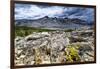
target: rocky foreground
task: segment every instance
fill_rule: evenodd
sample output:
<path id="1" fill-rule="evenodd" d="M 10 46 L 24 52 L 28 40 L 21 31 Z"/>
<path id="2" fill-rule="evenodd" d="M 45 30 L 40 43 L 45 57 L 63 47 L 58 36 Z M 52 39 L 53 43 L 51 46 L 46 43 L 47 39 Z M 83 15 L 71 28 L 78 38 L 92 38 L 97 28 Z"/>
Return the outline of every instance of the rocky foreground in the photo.
<path id="1" fill-rule="evenodd" d="M 34 32 L 31 34 L 25 37 L 16 37 L 15 40 L 15 64 L 18 65 L 29 65 L 46 64 L 61 63 L 76 62 L 93 61 L 94 61 L 94 35 L 93 30 L 87 30 L 83 31 L 76 31 L 68 32 L 60 31 L 44 32 Z"/>

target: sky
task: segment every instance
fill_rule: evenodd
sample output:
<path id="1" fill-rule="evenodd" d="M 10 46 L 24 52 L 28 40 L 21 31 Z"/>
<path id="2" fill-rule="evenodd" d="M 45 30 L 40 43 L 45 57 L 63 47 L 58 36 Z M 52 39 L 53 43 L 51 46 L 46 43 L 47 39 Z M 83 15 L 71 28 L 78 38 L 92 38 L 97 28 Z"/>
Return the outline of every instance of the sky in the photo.
<path id="1" fill-rule="evenodd" d="M 52 6 L 45 4 L 47 5 L 43 5 L 29 4 L 15 4 L 15 11 L 14 9 L 15 13 L 15 20 L 22 19 L 34 19 L 32 20 L 37 19 L 47 16 L 50 17 L 64 18 L 68 17 L 66 18 L 72 18 L 70 19 L 75 18 L 76 18 L 84 20 L 88 22 L 93 22 L 94 20 L 94 9 L 92 8 L 87 8 L 79 7 L 75 7 L 61 6 Z"/>

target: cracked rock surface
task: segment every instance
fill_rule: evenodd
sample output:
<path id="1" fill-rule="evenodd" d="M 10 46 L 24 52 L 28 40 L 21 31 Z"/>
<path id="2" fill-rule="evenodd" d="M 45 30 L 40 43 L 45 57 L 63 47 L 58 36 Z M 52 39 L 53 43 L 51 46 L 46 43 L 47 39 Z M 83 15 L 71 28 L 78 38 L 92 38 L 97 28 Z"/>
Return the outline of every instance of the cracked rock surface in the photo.
<path id="1" fill-rule="evenodd" d="M 77 31 L 76 33 L 76 31 L 70 32 L 59 31 L 45 32 L 34 32 L 31 34 L 27 36 L 23 37 L 16 37 L 15 40 L 15 64 L 18 65 L 31 65 L 44 64 L 61 63 L 66 63 L 72 61 L 70 62 L 78 61 L 82 62 L 87 61 L 93 61 L 94 59 L 94 47 L 93 40 L 94 42 L 93 35 L 93 31 L 91 30 L 89 31 L 84 31 L 86 32 L 81 31 Z M 75 52 L 77 53 L 73 53 L 73 51 Z"/>

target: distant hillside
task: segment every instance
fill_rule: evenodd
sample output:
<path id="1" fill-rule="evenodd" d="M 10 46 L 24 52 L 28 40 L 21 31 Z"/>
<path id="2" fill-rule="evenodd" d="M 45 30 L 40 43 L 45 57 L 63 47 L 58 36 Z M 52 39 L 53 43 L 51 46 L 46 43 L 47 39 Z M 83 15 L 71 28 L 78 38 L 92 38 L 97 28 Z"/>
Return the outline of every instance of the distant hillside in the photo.
<path id="1" fill-rule="evenodd" d="M 54 17 L 56 18 L 51 18 L 47 16 L 44 17 L 39 19 L 34 20 L 30 20 L 26 19 L 15 20 L 15 25 L 20 26 L 34 27 L 37 28 L 43 28 L 56 29 L 74 29 L 79 28 L 83 26 L 87 26 L 88 24 L 86 21 L 78 19 L 74 19 L 64 18 L 58 18 Z"/>

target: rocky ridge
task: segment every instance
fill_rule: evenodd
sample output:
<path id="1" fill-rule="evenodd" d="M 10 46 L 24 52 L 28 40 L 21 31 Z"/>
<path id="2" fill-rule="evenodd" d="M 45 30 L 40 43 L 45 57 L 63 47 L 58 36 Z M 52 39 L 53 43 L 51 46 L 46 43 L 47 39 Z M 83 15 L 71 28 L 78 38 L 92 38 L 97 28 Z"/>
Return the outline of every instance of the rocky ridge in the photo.
<path id="1" fill-rule="evenodd" d="M 57 17 L 52 18 L 47 16 L 44 17 L 39 19 L 34 20 L 30 20 L 26 19 L 15 20 L 15 25 L 18 26 L 25 26 L 29 27 L 42 28 L 56 29 L 74 29 L 78 28 L 78 29 L 83 26 L 88 26 L 88 23 L 85 21 L 80 19 L 74 18 L 76 19 L 72 18 L 74 19 L 66 18 L 55 18 Z"/>

